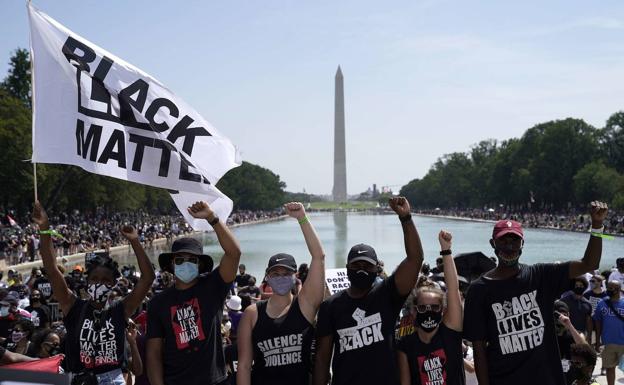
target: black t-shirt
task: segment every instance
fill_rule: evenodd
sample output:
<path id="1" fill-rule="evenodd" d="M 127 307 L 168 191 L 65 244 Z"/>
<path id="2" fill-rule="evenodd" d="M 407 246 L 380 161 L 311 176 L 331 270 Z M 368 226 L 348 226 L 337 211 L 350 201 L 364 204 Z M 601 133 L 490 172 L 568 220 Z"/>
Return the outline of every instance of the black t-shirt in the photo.
<path id="1" fill-rule="evenodd" d="M 258 298 L 261 296 L 261 292 L 259 288 L 256 286 L 248 286 L 238 292 L 240 294 L 249 294 L 250 296 L 254 298 Z"/>
<path id="2" fill-rule="evenodd" d="M 236 276 L 235 281 L 237 285 L 237 287 L 241 288 L 249 285 L 249 280 L 251 279 L 251 275 L 250 275 L 246 273 L 245 274 Z"/>
<path id="3" fill-rule="evenodd" d="M 217 384 L 227 379 L 220 327 L 224 302 L 230 286 L 223 281 L 217 269 L 208 274 L 199 278 L 197 284 L 185 290 L 178 290 L 173 287 L 167 289 L 153 297 L 148 306 L 147 338 L 163 338 L 163 373 L 165 385 L 185 384 L 189 385 L 200 384 Z"/>
<path id="4" fill-rule="evenodd" d="M 514 277 L 503 280 L 493 280 L 482 277 L 473 282 L 468 291 L 465 303 L 464 324 L 464 337 L 471 341 L 487 341 L 487 356 L 490 384 L 525 385 L 527 379 L 539 375 L 540 383 L 559 385 L 564 385 L 564 381 L 554 327 L 554 302 L 569 286 L 569 263 L 561 264 L 538 264 L 530 266 L 521 265 L 519 273 Z"/>
<path id="5" fill-rule="evenodd" d="M 321 337 L 331 335 L 333 339 L 332 385 L 357 384 L 361 385 L 374 384 L 398 384 L 397 368 L 394 350 L 394 331 L 398 316 L 406 297 L 397 292 L 394 274 L 374 286 L 365 297 L 357 299 L 351 298 L 346 289 L 331 296 L 321 304 L 318 316 L 317 335 Z"/>
<path id="6" fill-rule="evenodd" d="M 587 319 L 591 317 L 592 311 L 592 307 L 590 302 L 586 298 L 582 297 L 578 300 L 573 293 L 563 298 L 562 297 L 562 301 L 568 305 L 569 311 L 570 320 L 573 326 L 576 330 L 580 332 L 585 333 L 587 328 Z"/>
<path id="7" fill-rule="evenodd" d="M 122 301 L 117 301 L 108 309 L 99 311 L 92 307 L 89 302 L 81 299 L 76 299 L 74 304 L 63 321 L 67 331 L 65 349 L 68 371 L 75 373 L 86 371 L 98 374 L 121 368 L 125 363 L 125 355 L 126 323 L 124 306 Z"/>
<path id="8" fill-rule="evenodd" d="M 6 349 L 0 346 L 0 359 L 1 361 L 3 357 L 6 352 Z"/>
<path id="9" fill-rule="evenodd" d="M 574 371 L 571 371 L 571 345 L 574 344 L 574 340 L 570 333 L 566 330 L 563 335 L 557 335 L 557 343 L 559 348 L 561 360 L 561 364 L 564 375 L 566 379 L 566 383 L 570 385 L 575 381 L 575 375 Z"/>
<path id="10" fill-rule="evenodd" d="M 253 364 L 251 374 L 251 385 L 308 385 L 310 377 L 310 364 L 309 359 L 313 329 L 310 323 L 301 312 L 297 296 L 295 297 L 287 313 L 281 317 L 274 319 L 269 317 L 266 311 L 267 301 L 261 301 L 256 304 L 258 316 L 257 320 L 252 331 L 253 351 Z"/>
<path id="11" fill-rule="evenodd" d="M 238 362 L 238 353 L 237 344 L 235 343 L 233 344 L 229 344 L 224 347 L 224 354 L 226 363 L 230 367 L 232 372 L 228 372 L 229 381 L 230 385 L 236 385 L 236 378 Z"/>
<path id="12" fill-rule="evenodd" d="M 465 384 L 465 377 L 463 361 L 462 340 L 462 334 L 447 327 L 442 322 L 437 332 L 429 343 L 422 342 L 416 332 L 401 339 L 397 344 L 397 349 L 405 353 L 409 364 L 412 385 L 461 385 Z"/>
<path id="13" fill-rule="evenodd" d="M 31 315 L 31 320 L 36 328 L 41 328 L 45 326 L 45 324 L 49 322 L 50 318 L 50 310 L 46 305 L 42 305 L 38 307 L 33 307 L 32 305 L 25 308 Z"/>
<path id="14" fill-rule="evenodd" d="M 43 298 L 47 301 L 51 297 L 52 293 L 52 289 L 50 281 L 46 278 L 44 277 L 40 277 L 35 280 L 33 287 L 34 289 L 39 290 Z"/>

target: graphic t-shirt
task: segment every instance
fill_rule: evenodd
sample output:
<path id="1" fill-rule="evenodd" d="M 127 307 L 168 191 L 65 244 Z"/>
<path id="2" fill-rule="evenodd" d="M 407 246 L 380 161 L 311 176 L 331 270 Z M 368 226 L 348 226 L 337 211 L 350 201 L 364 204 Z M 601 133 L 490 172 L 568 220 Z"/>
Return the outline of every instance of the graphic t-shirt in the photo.
<path id="1" fill-rule="evenodd" d="M 29 306 L 24 310 L 28 311 L 31 315 L 31 320 L 36 328 L 40 328 L 45 326 L 45 324 L 49 322 L 50 316 L 50 310 L 46 305 L 42 305 L 38 307 Z"/>
<path id="2" fill-rule="evenodd" d="M 333 336 L 332 385 L 357 384 L 361 385 L 374 384 L 398 384 L 396 357 L 394 351 L 394 334 L 396 322 L 406 297 L 397 293 L 394 274 L 374 286 L 365 297 L 357 299 L 351 298 L 345 290 L 332 295 L 321 304 L 318 316 L 317 333 L 318 337 Z"/>
<path id="3" fill-rule="evenodd" d="M 411 380 L 411 385 L 461 385 L 465 384 L 465 380 L 461 333 L 450 329 L 441 323 L 437 332 L 429 343 L 423 343 L 416 332 L 400 340 L 397 345 L 397 349 L 405 353 L 409 364 Z"/>
<path id="4" fill-rule="evenodd" d="M 465 303 L 464 328 L 464 337 L 471 341 L 485 341 L 487 345 L 487 356 L 490 384 L 525 385 L 527 378 L 532 378 L 539 372 L 540 383 L 560 385 L 565 383 L 558 351 L 554 326 L 554 302 L 569 286 L 569 263 L 551 264 L 521 265 L 517 276 L 503 280 L 493 280 L 482 277 L 473 282 L 468 291 Z"/>
<path id="5" fill-rule="evenodd" d="M 46 278 L 45 277 L 41 277 L 36 279 L 34 283 L 33 288 L 40 291 L 41 295 L 46 301 L 49 300 L 52 294 L 52 289 L 50 281 Z"/>
<path id="6" fill-rule="evenodd" d="M 592 307 L 592 312 L 591 316 L 593 317 L 595 311 L 598 304 L 602 299 L 607 298 L 606 292 L 602 291 L 602 292 L 597 294 L 592 291 L 589 291 L 583 294 L 585 298 L 589 301 Z"/>
<path id="7" fill-rule="evenodd" d="M 228 376 L 230 385 L 236 385 L 236 379 L 238 363 L 238 353 L 237 344 L 235 343 L 224 346 L 224 350 L 225 360 L 231 371 L 232 372 L 228 372 Z"/>
<path id="8" fill-rule="evenodd" d="M 561 335 L 557 335 L 557 343 L 559 348 L 561 360 L 562 370 L 566 379 L 566 384 L 571 384 L 574 382 L 575 372 L 571 370 L 571 345 L 574 344 L 574 339 L 567 330 Z"/>
<path id="9" fill-rule="evenodd" d="M 593 319 L 602 322 L 602 327 L 601 342 L 605 345 L 609 344 L 624 345 L 624 321 L 620 320 L 611 309 L 606 301 L 609 301 L 614 309 L 617 310 L 620 316 L 624 317 L 624 299 L 620 299 L 619 301 L 615 302 L 608 299 L 604 299 L 598 304 Z"/>
<path id="10" fill-rule="evenodd" d="M 266 312 L 267 301 L 257 302 L 257 309 L 258 317 L 252 331 L 253 353 L 253 364 L 251 374 L 251 385 L 308 385 L 310 378 L 310 354 L 313 329 L 310 323 L 301 312 L 298 299 L 296 296 L 287 313 L 277 319 L 270 318 Z"/>
<path id="11" fill-rule="evenodd" d="M 165 290 L 152 298 L 148 305 L 147 338 L 163 338 L 163 359 L 164 381 L 167 385 L 217 384 L 227 379 L 222 343 L 221 324 L 223 306 L 230 284 L 224 283 L 217 269 L 208 274 L 199 278 L 197 284 L 185 290 L 178 290 L 173 287 Z"/>
<path id="12" fill-rule="evenodd" d="M 92 307 L 89 302 L 81 299 L 76 299 L 74 304 L 63 321 L 67 331 L 65 347 L 67 365 L 70 372 L 77 373 L 87 371 L 98 374 L 121 368 L 125 363 L 126 352 L 125 347 L 126 323 L 124 307 L 122 302 L 118 301 L 108 309 L 99 311 Z"/>
<path id="13" fill-rule="evenodd" d="M 568 305 L 569 311 L 570 320 L 573 326 L 576 330 L 580 332 L 585 333 L 587 329 L 587 321 L 588 317 L 591 317 L 592 311 L 592 307 L 590 302 L 584 297 L 582 297 L 579 299 L 573 294 L 572 294 L 562 298 L 562 301 Z"/>

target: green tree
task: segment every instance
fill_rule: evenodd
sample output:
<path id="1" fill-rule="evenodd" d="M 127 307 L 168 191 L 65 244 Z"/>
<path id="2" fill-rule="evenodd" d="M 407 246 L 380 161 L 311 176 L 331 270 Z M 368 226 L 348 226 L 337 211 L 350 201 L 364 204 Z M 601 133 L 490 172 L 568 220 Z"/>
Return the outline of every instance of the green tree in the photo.
<path id="1" fill-rule="evenodd" d="M 229 171 L 216 185 L 219 189 L 233 200 L 235 209 L 264 210 L 274 209 L 285 203 L 285 183 L 281 181 L 279 176 L 275 174 L 270 170 L 248 162 L 243 162 L 242 165 Z"/>
<path id="2" fill-rule="evenodd" d="M 619 173 L 624 173 L 624 111 L 620 111 L 610 116 L 606 123 L 605 127 L 600 132 L 600 142 L 603 156 L 607 164 L 608 165 L 615 168 Z"/>
<path id="3" fill-rule="evenodd" d="M 29 107 L 31 106 L 31 81 L 30 58 L 29 52 L 25 49 L 18 48 L 10 58 L 8 74 L 0 85 L 8 94 L 16 98 Z"/>
<path id="4" fill-rule="evenodd" d="M 615 169 L 607 166 L 601 161 L 594 161 L 581 168 L 574 177 L 574 192 L 578 202 L 589 202 L 593 200 L 599 200 L 607 202 L 612 202 L 617 194 L 624 191 L 624 176 L 620 175 Z"/>

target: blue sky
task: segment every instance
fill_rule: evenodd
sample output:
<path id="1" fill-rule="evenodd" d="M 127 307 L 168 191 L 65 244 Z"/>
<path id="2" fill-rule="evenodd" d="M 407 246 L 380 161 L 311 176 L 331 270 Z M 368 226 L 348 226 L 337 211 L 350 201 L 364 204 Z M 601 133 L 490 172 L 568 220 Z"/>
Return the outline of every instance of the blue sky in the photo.
<path id="1" fill-rule="evenodd" d="M 271 169 L 287 183 L 287 190 L 329 194 L 332 187 L 333 137 L 333 90 L 335 69 L 340 63 L 345 77 L 347 172 L 349 194 L 362 191 L 373 183 L 399 187 L 415 177 L 422 177 L 439 156 L 456 151 L 465 151 L 482 139 L 517 137 L 536 123 L 569 117 L 581 118 L 600 128 L 612 112 L 624 109 L 624 2 L 618 1 L 525 1 L 521 2 L 432 0 L 387 2 L 371 1 L 221 1 L 67 1 L 35 0 L 33 4 L 77 33 L 154 76 L 196 108 L 201 114 L 240 148 L 244 159 Z M 0 74 L 5 75 L 11 50 L 28 45 L 28 28 L 25 1 L 4 0 L 0 6 Z"/>

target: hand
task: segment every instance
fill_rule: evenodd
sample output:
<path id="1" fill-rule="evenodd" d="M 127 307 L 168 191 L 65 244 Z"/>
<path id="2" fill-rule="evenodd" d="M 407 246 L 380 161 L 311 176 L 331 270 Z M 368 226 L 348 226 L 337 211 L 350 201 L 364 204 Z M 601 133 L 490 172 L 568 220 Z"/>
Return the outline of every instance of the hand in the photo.
<path id="1" fill-rule="evenodd" d="M 590 212 L 592 223 L 592 228 L 599 228 L 603 226 L 603 223 L 606 217 L 608 212 L 608 208 L 607 204 L 599 201 L 593 201 L 590 205 Z"/>
<path id="2" fill-rule="evenodd" d="M 451 233 L 444 230 L 441 230 L 438 236 L 439 241 L 441 248 L 441 250 L 450 250 L 452 245 L 452 235 Z"/>
<path id="3" fill-rule="evenodd" d="M 288 215 L 298 220 L 302 218 L 306 215 L 304 207 L 302 203 L 298 202 L 289 202 L 284 205 L 284 208 L 287 214 Z"/>
<path id="4" fill-rule="evenodd" d="M 121 226 L 120 231 L 123 236 L 129 241 L 138 240 L 139 236 L 137 231 L 133 226 L 129 225 L 123 225 L 125 226 Z"/>
<path id="5" fill-rule="evenodd" d="M 40 229 L 45 230 L 49 229 L 49 223 L 47 214 L 42 206 L 39 201 L 35 201 L 33 207 L 32 220 L 38 225 Z"/>
<path id="6" fill-rule="evenodd" d="M 396 197 L 389 199 L 389 205 L 393 210 L 399 217 L 403 217 L 409 215 L 411 211 L 410 205 L 405 197 Z"/>
<path id="7" fill-rule="evenodd" d="M 571 323 L 570 318 L 564 315 L 565 314 L 560 314 L 558 321 L 567 328 L 569 328 L 571 327 Z"/>
<path id="8" fill-rule="evenodd" d="M 128 319 L 128 325 L 126 331 L 126 335 L 129 342 L 134 343 L 136 342 L 137 331 L 136 324 L 130 319 Z"/>
<path id="9" fill-rule="evenodd" d="M 215 215 L 213 211 L 206 202 L 198 201 L 191 206 L 187 208 L 189 214 L 195 218 L 200 219 L 213 220 Z"/>

